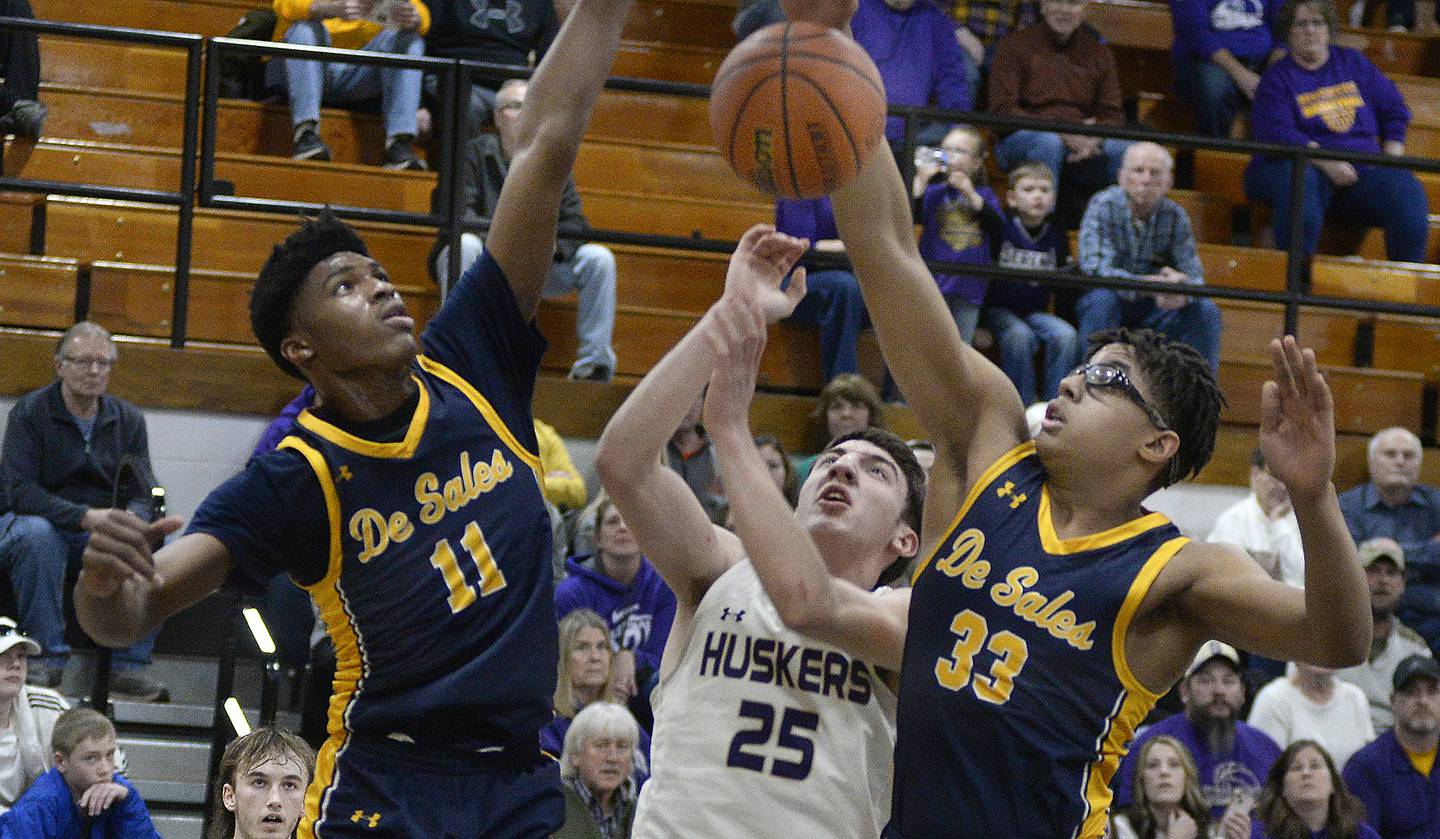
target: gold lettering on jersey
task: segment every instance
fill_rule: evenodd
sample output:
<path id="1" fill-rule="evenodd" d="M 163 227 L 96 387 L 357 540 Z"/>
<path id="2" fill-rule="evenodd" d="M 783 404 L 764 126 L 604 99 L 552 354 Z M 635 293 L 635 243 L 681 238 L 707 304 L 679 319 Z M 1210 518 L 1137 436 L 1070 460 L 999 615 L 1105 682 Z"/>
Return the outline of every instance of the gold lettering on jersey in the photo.
<path id="1" fill-rule="evenodd" d="M 421 506 L 418 518 L 423 524 L 432 525 L 509 479 L 514 473 L 514 468 L 500 449 L 495 449 L 489 462 L 477 462 L 472 465 L 468 451 L 459 455 L 459 473 L 442 484 L 435 472 L 425 472 L 417 478 L 414 488 L 415 499 Z M 406 512 L 396 511 L 387 516 L 375 509 L 367 507 L 356 511 L 347 523 L 350 538 L 361 544 L 358 560 L 365 563 L 382 553 L 393 543 L 405 543 L 414 533 L 414 526 Z"/>
<path id="2" fill-rule="evenodd" d="M 416 500 L 421 504 L 419 518 L 422 523 L 432 525 L 440 521 L 446 514 L 457 510 L 509 479 L 514 474 L 514 467 L 504 456 L 500 449 L 495 449 L 488 464 L 482 461 L 471 465 L 469 452 L 464 452 L 460 455 L 459 474 L 446 481 L 442 492 L 439 478 L 432 472 L 425 472 L 417 478 L 414 491 Z"/>
<path id="3" fill-rule="evenodd" d="M 1074 593 L 1068 590 L 1051 599 L 1040 593 L 1027 590 L 1039 581 L 1040 574 L 1031 566 L 1021 566 L 1010 571 L 1005 580 L 992 586 L 990 590 L 991 599 L 998 605 L 1010 608 L 1019 617 L 1045 630 L 1054 637 L 1064 641 L 1079 650 L 1089 650 L 1094 645 L 1091 636 L 1095 626 L 1093 620 L 1076 626 L 1074 611 L 1059 608 L 1074 598 Z"/>
<path id="4" fill-rule="evenodd" d="M 975 528 L 969 528 L 958 535 L 952 544 L 951 552 L 936 564 L 936 568 L 949 577 L 959 577 L 964 585 L 974 591 L 982 588 L 990 572 L 990 563 L 979 558 L 984 549 L 985 539 L 983 532 Z"/>

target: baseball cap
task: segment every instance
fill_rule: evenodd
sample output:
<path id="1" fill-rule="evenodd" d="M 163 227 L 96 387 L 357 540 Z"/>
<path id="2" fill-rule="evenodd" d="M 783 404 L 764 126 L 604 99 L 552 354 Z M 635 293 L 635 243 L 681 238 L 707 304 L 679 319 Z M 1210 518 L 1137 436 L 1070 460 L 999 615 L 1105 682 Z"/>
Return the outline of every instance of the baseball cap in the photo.
<path id="1" fill-rule="evenodd" d="M 1405 569 L 1404 549 L 1396 542 L 1388 537 L 1375 537 L 1364 542 L 1357 546 L 1357 551 L 1362 567 L 1367 568 L 1377 560 L 1381 558 L 1389 558 L 1401 571 Z"/>
<path id="2" fill-rule="evenodd" d="M 1432 657 L 1420 654 L 1412 654 L 1400 662 L 1395 669 L 1392 681 L 1393 690 L 1400 690 L 1413 679 L 1419 677 L 1426 677 L 1440 683 L 1440 662 L 1436 662 Z"/>
<path id="3" fill-rule="evenodd" d="M 1240 655 L 1234 647 L 1218 640 L 1209 640 L 1200 649 L 1185 673 L 1186 678 L 1192 676 L 1211 660 L 1217 658 L 1223 658 L 1231 663 L 1238 672 L 1241 668 Z"/>
<path id="4" fill-rule="evenodd" d="M 34 640 L 20 633 L 18 626 L 13 619 L 6 617 L 0 617 L 0 653 L 3 653 L 18 645 L 25 645 L 30 655 L 39 655 L 43 652 L 41 646 Z"/>

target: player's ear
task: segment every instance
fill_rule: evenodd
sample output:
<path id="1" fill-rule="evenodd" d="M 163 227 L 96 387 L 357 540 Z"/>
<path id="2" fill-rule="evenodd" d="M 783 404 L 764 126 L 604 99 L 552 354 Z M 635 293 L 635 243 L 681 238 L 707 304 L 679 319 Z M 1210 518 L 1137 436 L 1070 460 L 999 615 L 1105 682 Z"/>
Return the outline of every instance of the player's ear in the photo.
<path id="1" fill-rule="evenodd" d="M 293 333 L 282 340 L 280 350 L 283 357 L 296 367 L 302 370 L 307 369 L 315 354 L 314 348 L 303 334 Z"/>
<path id="2" fill-rule="evenodd" d="M 1152 434 L 1140 448 L 1140 456 L 1149 465 L 1159 467 L 1166 463 L 1179 452 L 1180 441 L 1178 435 L 1172 430 L 1156 430 Z"/>
<path id="3" fill-rule="evenodd" d="M 227 783 L 222 786 L 222 802 L 225 808 L 232 813 L 236 811 L 237 805 L 236 797 L 234 788 L 231 784 Z"/>
<path id="4" fill-rule="evenodd" d="M 915 531 L 907 524 L 902 521 L 898 524 L 889 546 L 899 557 L 913 558 L 919 547 L 919 538 Z"/>

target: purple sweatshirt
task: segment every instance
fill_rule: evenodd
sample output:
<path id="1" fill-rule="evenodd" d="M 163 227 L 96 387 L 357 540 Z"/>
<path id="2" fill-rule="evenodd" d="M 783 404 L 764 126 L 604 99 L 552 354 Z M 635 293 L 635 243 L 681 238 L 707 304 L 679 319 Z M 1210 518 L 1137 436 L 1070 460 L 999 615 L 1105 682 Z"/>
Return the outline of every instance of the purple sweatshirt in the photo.
<path id="1" fill-rule="evenodd" d="M 676 613 L 676 598 L 652 565 L 643 558 L 635 578 L 628 588 L 598 570 L 598 559 L 590 555 L 567 559 L 567 578 L 556 586 L 555 598 L 557 619 L 578 608 L 589 608 L 605 619 L 610 628 L 612 646 L 617 649 L 634 651 L 638 682 L 657 670 Z"/>
<path id="2" fill-rule="evenodd" d="M 1174 37 L 1172 53 L 1177 60 L 1208 61 L 1215 52 L 1223 48 L 1239 58 L 1259 58 L 1268 55 L 1276 44 L 1272 34 L 1281 0 L 1170 0 Z"/>
<path id="3" fill-rule="evenodd" d="M 972 110 L 975 93 L 966 81 L 965 60 L 955 35 L 957 24 L 931 0 L 918 0 L 906 11 L 893 10 L 882 0 L 860 0 L 851 24 L 854 39 L 865 49 L 877 66 L 883 80 L 888 104 L 927 105 L 956 110 Z M 902 141 L 904 133 L 904 121 L 894 116 L 887 120 L 886 135 L 891 142 Z"/>
<path id="4" fill-rule="evenodd" d="M 1331 45 L 1329 59 L 1316 71 L 1303 70 L 1289 54 L 1272 64 L 1261 77 L 1253 105 L 1251 122 L 1256 141 L 1302 146 L 1314 141 L 1325 149 L 1380 153 L 1383 140 L 1404 141 L 1411 113 L 1395 83 L 1358 50 Z"/>
<path id="5" fill-rule="evenodd" d="M 839 239 L 839 232 L 835 221 L 831 204 L 828 198 L 797 200 L 781 199 L 776 201 L 776 229 L 781 233 L 809 240 L 812 246 L 821 239 Z"/>
<path id="6" fill-rule="evenodd" d="M 923 194 L 921 216 L 924 228 L 919 244 L 920 253 L 924 258 L 972 264 L 991 264 L 991 246 L 981 221 L 981 213 L 972 210 L 956 189 L 943 182 L 929 185 Z M 948 298 L 958 297 L 979 306 L 984 300 L 988 280 L 979 277 L 951 274 L 936 274 L 935 278 L 943 295 Z M 985 203 L 999 212 L 998 198 L 988 186 L 981 186 L 976 189 Z"/>
<path id="7" fill-rule="evenodd" d="M 1134 739 L 1112 782 L 1115 808 L 1130 804 L 1133 796 L 1132 789 L 1138 755 L 1144 743 L 1158 735 L 1165 734 L 1174 737 L 1190 751 L 1196 762 L 1202 793 L 1212 808 L 1212 817 L 1221 817 L 1227 804 L 1225 791 L 1248 787 L 1257 798 L 1273 763 L 1280 757 L 1281 750 L 1265 732 L 1237 720 L 1235 742 L 1230 753 L 1218 755 L 1209 752 L 1204 736 L 1182 712 L 1151 726 Z"/>

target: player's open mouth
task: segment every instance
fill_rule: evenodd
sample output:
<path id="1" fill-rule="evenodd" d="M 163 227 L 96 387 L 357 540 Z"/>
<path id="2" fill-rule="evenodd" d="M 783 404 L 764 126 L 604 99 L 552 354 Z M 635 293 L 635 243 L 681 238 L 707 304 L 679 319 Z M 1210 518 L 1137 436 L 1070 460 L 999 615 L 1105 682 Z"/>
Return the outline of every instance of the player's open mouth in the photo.
<path id="1" fill-rule="evenodd" d="M 1053 431 L 1065 423 L 1062 416 L 1058 402 L 1052 400 L 1047 406 L 1041 425 L 1042 430 L 1047 431 Z"/>
<path id="2" fill-rule="evenodd" d="M 836 484 L 832 484 L 823 488 L 817 499 L 821 504 L 839 504 L 848 506 L 852 503 L 849 493 L 842 487 Z"/>
<path id="3" fill-rule="evenodd" d="M 413 331 L 414 321 L 401 301 L 397 299 L 385 307 L 380 314 L 380 319 L 388 325 Z"/>

